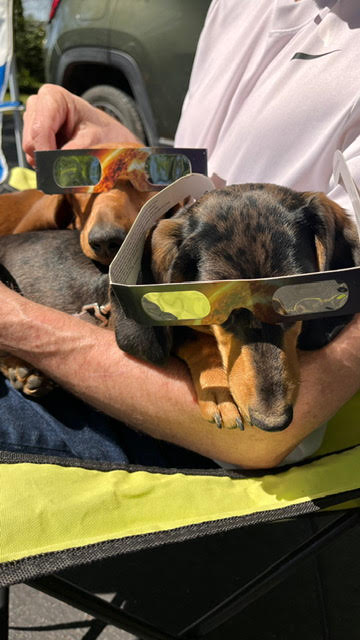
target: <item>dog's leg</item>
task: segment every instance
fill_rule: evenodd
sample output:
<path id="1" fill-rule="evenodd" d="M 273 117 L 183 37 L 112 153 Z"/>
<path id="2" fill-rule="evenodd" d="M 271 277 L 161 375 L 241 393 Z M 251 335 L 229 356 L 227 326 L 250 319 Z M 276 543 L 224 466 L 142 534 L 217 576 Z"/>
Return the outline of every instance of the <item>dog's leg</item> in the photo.
<path id="1" fill-rule="evenodd" d="M 232 428 L 243 428 L 241 417 L 228 388 L 227 377 L 223 369 L 222 363 L 215 339 L 211 335 L 198 332 L 195 336 L 183 342 L 177 350 L 177 355 L 186 362 L 191 373 L 202 415 L 208 421 L 215 422 L 218 427 Z"/>

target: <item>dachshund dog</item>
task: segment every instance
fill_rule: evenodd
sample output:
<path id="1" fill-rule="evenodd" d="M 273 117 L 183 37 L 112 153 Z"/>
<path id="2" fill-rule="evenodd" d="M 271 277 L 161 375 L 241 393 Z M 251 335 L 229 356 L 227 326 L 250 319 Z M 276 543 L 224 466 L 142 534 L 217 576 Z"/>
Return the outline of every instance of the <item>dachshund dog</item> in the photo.
<path id="1" fill-rule="evenodd" d="M 204 195 L 188 209 L 180 209 L 173 217 L 162 219 L 156 226 L 148 240 L 148 251 L 144 253 L 142 282 L 177 283 L 186 281 L 261 278 L 305 273 L 350 267 L 360 264 L 359 242 L 356 228 L 344 210 L 321 193 L 300 193 L 287 188 L 268 184 L 243 184 L 216 190 Z M 112 294 L 112 311 L 117 317 L 115 325 L 121 323 L 122 331 L 117 333 L 118 346 L 134 355 L 159 363 L 171 350 L 187 363 L 191 372 L 203 416 L 220 426 L 245 428 L 246 423 L 268 431 L 282 431 L 291 423 L 299 385 L 298 349 L 313 349 L 323 347 L 349 321 L 351 317 L 333 317 L 283 325 L 262 323 L 247 309 L 235 309 L 222 325 L 194 327 L 144 327 L 125 317 Z"/>
<path id="2" fill-rule="evenodd" d="M 60 194 L 48 195 L 36 189 L 32 189 L 0 195 L 0 236 L 36 230 L 76 228 L 80 233 L 80 241 L 83 251 L 89 258 L 105 264 L 109 264 L 122 243 L 137 214 L 145 202 L 154 195 L 154 191 L 139 192 L 128 180 L 119 179 L 115 187 L 106 192 L 95 194 Z M 141 144 L 125 143 L 120 146 L 131 149 L 141 147 Z M 111 144 L 98 145 L 98 147 L 116 148 L 120 145 Z"/>

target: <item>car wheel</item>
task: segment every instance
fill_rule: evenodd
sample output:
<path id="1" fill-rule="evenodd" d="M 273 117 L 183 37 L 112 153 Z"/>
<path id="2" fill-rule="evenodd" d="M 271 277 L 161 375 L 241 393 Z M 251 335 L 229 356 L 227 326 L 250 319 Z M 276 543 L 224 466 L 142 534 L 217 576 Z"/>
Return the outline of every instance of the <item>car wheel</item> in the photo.
<path id="1" fill-rule="evenodd" d="M 135 104 L 134 100 L 122 91 L 112 86 L 106 85 L 98 85 L 87 90 L 81 97 L 94 106 L 102 110 L 117 119 L 135 134 L 141 140 L 145 140 L 145 133 L 141 118 Z"/>

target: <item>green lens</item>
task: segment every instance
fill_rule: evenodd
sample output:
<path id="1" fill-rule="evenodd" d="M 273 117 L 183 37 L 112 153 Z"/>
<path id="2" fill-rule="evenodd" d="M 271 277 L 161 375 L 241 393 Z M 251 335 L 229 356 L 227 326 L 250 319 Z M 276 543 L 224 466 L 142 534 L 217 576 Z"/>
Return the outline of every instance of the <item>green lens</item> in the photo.
<path id="1" fill-rule="evenodd" d="M 198 291 L 167 291 L 165 292 L 152 292 L 144 294 L 141 301 L 142 306 L 147 315 L 157 321 L 174 320 L 190 320 L 201 319 L 207 316 L 211 309 L 210 304 L 206 296 Z"/>
<path id="2" fill-rule="evenodd" d="M 97 157 L 87 155 L 62 155 L 55 160 L 53 168 L 54 179 L 57 185 L 62 188 L 81 186 L 93 186 L 99 183 L 101 179 L 101 165 Z"/>
<path id="3" fill-rule="evenodd" d="M 282 315 L 287 316 L 297 315 L 309 313 L 317 313 L 341 309 L 347 302 L 349 295 L 348 286 L 343 282 L 339 282 L 335 280 L 327 280 L 325 281 L 308 283 L 297 285 L 290 285 L 279 288 L 273 295 L 273 306 L 276 312 Z"/>
<path id="4" fill-rule="evenodd" d="M 167 185 L 185 175 L 191 172 L 191 164 L 189 160 L 186 156 L 177 154 L 152 154 L 146 159 L 145 169 L 150 183 L 154 185 Z"/>

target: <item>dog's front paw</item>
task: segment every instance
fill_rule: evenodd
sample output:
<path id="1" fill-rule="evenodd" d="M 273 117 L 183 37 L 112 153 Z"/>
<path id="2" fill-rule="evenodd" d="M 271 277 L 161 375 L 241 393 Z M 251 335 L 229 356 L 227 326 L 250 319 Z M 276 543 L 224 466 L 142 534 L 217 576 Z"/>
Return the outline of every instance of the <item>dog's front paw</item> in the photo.
<path id="1" fill-rule="evenodd" d="M 216 424 L 218 428 L 226 428 L 231 429 L 238 428 L 243 429 L 243 422 L 237 406 L 234 401 L 229 390 L 227 378 L 225 373 L 220 366 L 202 371 L 197 382 L 195 384 L 200 409 L 202 414 L 205 419 Z"/>
<path id="2" fill-rule="evenodd" d="M 202 414 L 205 419 L 216 424 L 220 428 L 234 429 L 238 428 L 243 429 L 243 421 L 229 389 L 228 379 L 223 367 L 217 344 L 213 336 L 209 333 L 195 332 L 190 338 L 182 343 L 177 350 L 179 357 L 185 361 L 189 367 L 196 392 L 199 405 Z"/>
<path id="3" fill-rule="evenodd" d="M 27 395 L 35 397 L 41 397 L 45 395 L 55 388 L 56 384 L 52 381 L 23 361 L 12 356 L 0 356 L 0 371 L 11 383 L 13 387 Z"/>

